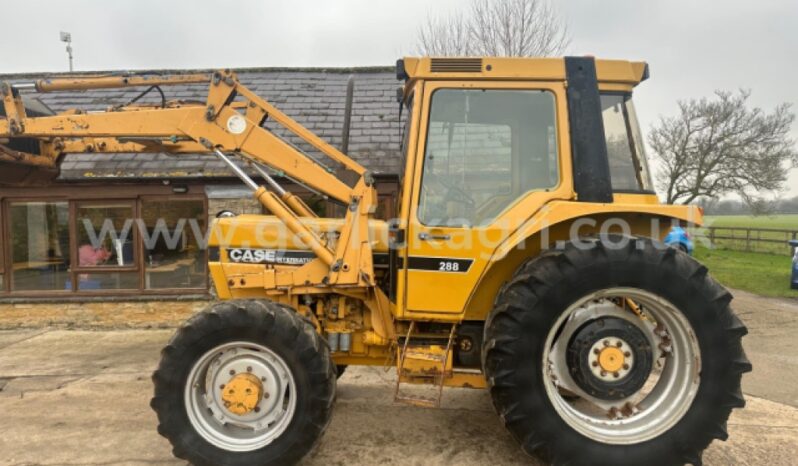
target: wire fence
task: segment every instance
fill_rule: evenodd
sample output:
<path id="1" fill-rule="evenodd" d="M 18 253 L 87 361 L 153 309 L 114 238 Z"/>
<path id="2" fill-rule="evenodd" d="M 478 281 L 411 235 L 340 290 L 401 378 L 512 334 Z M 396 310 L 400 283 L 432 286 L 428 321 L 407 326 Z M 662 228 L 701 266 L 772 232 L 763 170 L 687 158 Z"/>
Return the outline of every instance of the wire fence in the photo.
<path id="1" fill-rule="evenodd" d="M 786 255 L 793 253 L 788 241 L 798 239 L 798 229 L 779 229 L 773 228 L 708 226 L 701 229 L 698 233 L 707 239 L 712 247 L 715 247 L 737 251 L 756 252 Z"/>

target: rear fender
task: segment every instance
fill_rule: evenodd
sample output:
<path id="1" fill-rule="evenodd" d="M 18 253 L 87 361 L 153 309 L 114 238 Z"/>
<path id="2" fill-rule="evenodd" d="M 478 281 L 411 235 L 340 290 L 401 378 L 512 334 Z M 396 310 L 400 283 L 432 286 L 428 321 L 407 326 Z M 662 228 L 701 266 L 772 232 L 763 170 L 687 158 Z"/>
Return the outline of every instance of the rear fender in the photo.
<path id="1" fill-rule="evenodd" d="M 537 256 L 545 249 L 555 248 L 560 241 L 605 233 L 622 233 L 630 235 L 650 237 L 661 241 L 674 223 L 700 225 L 704 219 L 701 210 L 693 206 L 678 206 L 655 204 L 608 204 L 556 201 L 546 205 L 533 217 L 513 232 L 495 251 L 472 292 L 465 309 L 464 320 L 484 320 L 492 307 L 496 296 L 503 285 L 509 281 L 519 266 L 527 260 Z"/>

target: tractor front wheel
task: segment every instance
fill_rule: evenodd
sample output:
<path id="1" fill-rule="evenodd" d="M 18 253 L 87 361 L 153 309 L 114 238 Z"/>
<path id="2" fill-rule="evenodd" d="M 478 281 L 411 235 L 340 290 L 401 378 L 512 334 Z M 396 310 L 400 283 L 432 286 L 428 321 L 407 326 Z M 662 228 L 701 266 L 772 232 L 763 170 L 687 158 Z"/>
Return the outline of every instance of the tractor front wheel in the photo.
<path id="1" fill-rule="evenodd" d="M 265 300 L 238 300 L 218 303 L 191 318 L 174 336 L 162 352 L 162 358 L 153 378 L 155 389 L 151 405 L 158 415 L 158 431 L 172 443 L 174 455 L 197 465 L 283 465 L 296 463 L 316 445 L 330 420 L 335 391 L 335 370 L 328 347 L 311 324 L 288 307 Z"/>
<path id="2" fill-rule="evenodd" d="M 486 324 L 483 351 L 483 365 L 494 404 L 505 425 L 528 453 L 541 452 L 555 464 L 575 465 L 700 464 L 702 452 L 713 439 L 726 439 L 726 423 L 732 408 L 745 406 L 740 387 L 741 375 L 751 369 L 740 342 L 747 330 L 728 307 L 732 295 L 708 276 L 707 269 L 686 254 L 647 239 L 613 236 L 566 245 L 565 249 L 548 252 L 522 266 L 500 294 Z"/>

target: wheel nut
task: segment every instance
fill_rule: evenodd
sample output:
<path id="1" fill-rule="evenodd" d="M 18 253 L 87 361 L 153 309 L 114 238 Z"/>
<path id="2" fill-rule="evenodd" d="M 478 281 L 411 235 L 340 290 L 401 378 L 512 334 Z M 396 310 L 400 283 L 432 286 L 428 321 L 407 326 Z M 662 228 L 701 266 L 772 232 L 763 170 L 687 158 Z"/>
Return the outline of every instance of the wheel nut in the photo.
<path id="1" fill-rule="evenodd" d="M 613 375 L 615 378 L 619 378 L 620 376 L 620 374 L 618 372 L 614 372 Z"/>
<path id="2" fill-rule="evenodd" d="M 222 383 L 219 387 L 220 390 L 223 390 L 225 387 L 224 383 L 223 385 Z"/>
<path id="3" fill-rule="evenodd" d="M 230 375 L 234 375 L 235 374 L 235 370 L 231 369 L 229 372 Z"/>
<path id="4" fill-rule="evenodd" d="M 623 345 L 624 344 L 620 341 L 617 341 L 616 343 L 616 347 L 621 348 Z"/>
<path id="5" fill-rule="evenodd" d="M 604 346 L 610 346 L 610 344 L 609 340 L 604 340 L 603 343 Z"/>
<path id="6" fill-rule="evenodd" d="M 629 365 L 625 363 L 626 364 L 622 364 L 624 365 L 622 366 L 624 370 L 629 370 Z"/>
<path id="7" fill-rule="evenodd" d="M 626 357 L 630 357 L 631 355 L 632 354 L 628 351 L 626 351 L 625 353 L 624 351 L 624 356 Z"/>
<path id="8" fill-rule="evenodd" d="M 259 411 L 260 413 L 260 407 L 255 406 L 257 407 L 254 408 L 254 412 L 258 413 Z"/>
<path id="9" fill-rule="evenodd" d="M 592 364 L 593 367 L 597 367 L 599 365 L 598 361 L 593 361 Z"/>
<path id="10" fill-rule="evenodd" d="M 597 355 L 600 354 L 600 350 L 596 349 L 594 349 L 593 353 Z"/>
<path id="11" fill-rule="evenodd" d="M 607 375 L 607 372 L 603 370 L 600 373 L 601 376 L 603 377 Z"/>
<path id="12" fill-rule="evenodd" d="M 270 395 L 267 391 L 265 394 L 264 392 L 263 398 L 266 399 L 270 398 Z"/>
<path id="13" fill-rule="evenodd" d="M 252 368 L 253 367 L 249 366 L 246 368 L 247 372 L 252 372 Z"/>

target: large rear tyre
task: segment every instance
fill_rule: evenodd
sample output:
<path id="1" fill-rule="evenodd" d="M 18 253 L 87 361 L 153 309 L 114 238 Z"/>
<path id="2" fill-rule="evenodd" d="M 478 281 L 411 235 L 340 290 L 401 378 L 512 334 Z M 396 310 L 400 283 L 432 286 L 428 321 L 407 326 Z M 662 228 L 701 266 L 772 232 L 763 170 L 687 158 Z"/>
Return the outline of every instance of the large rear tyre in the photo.
<path id="1" fill-rule="evenodd" d="M 174 455 L 197 465 L 286 465 L 296 463 L 316 446 L 330 420 L 335 392 L 335 370 L 327 344 L 316 332 L 313 325 L 288 307 L 265 300 L 236 300 L 217 303 L 193 317 L 179 329 L 162 352 L 160 364 L 153 375 L 154 393 L 151 405 L 158 415 L 158 432 L 171 442 Z"/>
<path id="2" fill-rule="evenodd" d="M 563 249 L 546 253 L 522 266 L 500 293 L 485 328 L 483 363 L 494 405 L 504 423 L 527 453 L 541 453 L 555 464 L 582 465 L 701 464 L 701 454 L 713 439 L 727 439 L 726 423 L 732 409 L 745 406 L 740 387 L 741 374 L 752 370 L 740 343 L 747 330 L 730 309 L 731 295 L 707 275 L 707 269 L 682 252 L 645 239 L 611 236 L 584 244 L 567 244 Z"/>

